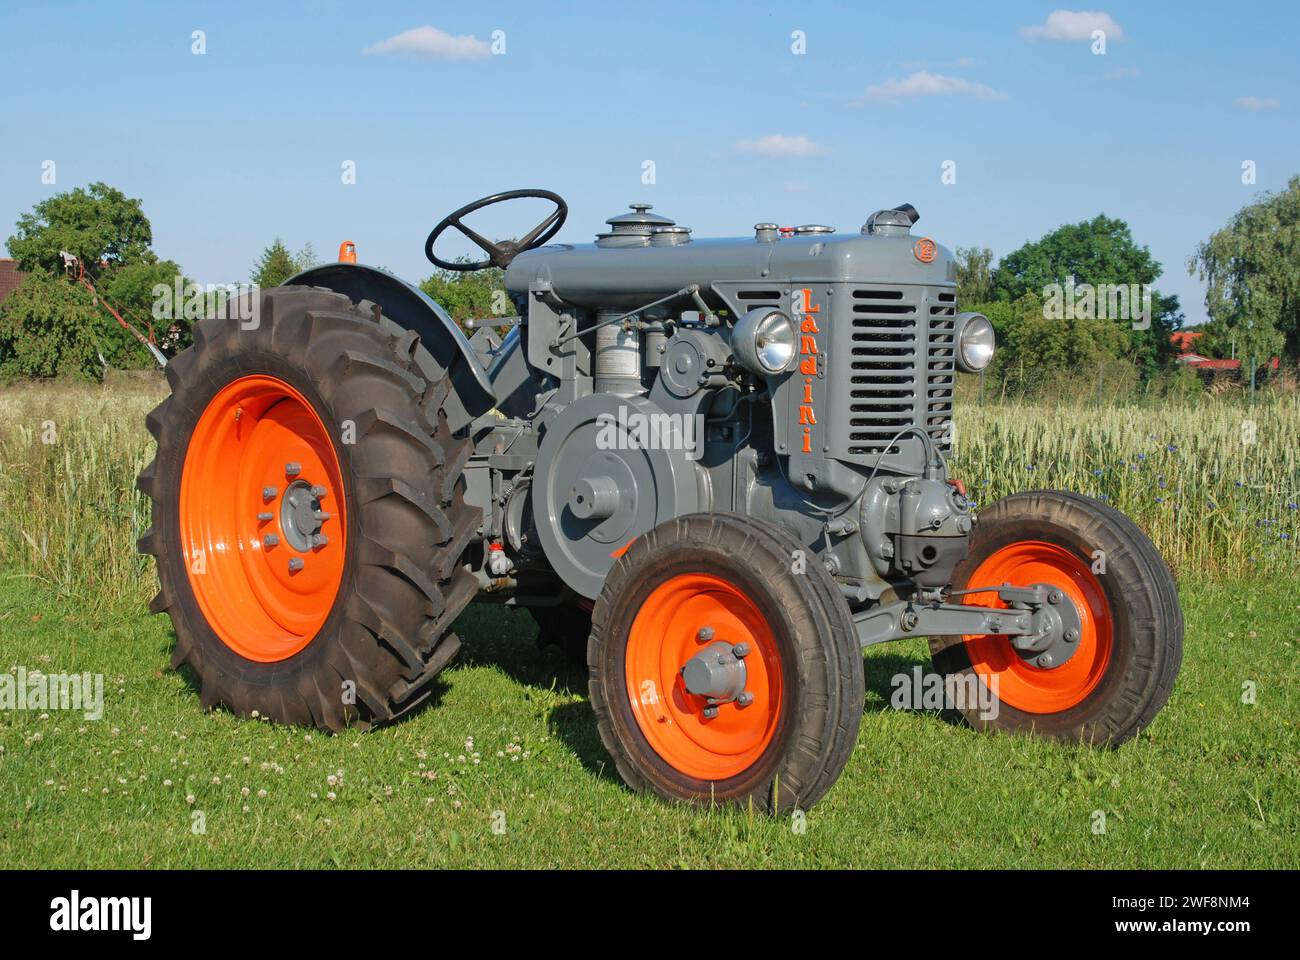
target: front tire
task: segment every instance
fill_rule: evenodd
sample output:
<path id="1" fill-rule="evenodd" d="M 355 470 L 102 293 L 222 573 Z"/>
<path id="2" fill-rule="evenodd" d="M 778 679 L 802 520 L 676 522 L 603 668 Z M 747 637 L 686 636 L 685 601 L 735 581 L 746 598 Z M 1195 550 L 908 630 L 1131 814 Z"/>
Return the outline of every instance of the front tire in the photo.
<path id="1" fill-rule="evenodd" d="M 967 691 L 981 685 L 985 695 L 963 698 L 956 708 L 977 728 L 1036 734 L 1058 740 L 1115 746 L 1131 738 L 1151 723 L 1170 695 L 1182 658 L 1183 620 L 1173 577 L 1154 545 L 1130 519 L 1102 502 L 1080 495 L 1054 490 L 1011 495 L 980 512 L 967 557 L 954 572 L 953 589 L 1043 583 L 1067 596 L 1081 616 L 1080 638 L 1071 658 L 1046 670 L 1016 652 L 1007 636 L 942 636 L 929 639 L 934 666 L 949 678 L 949 689 Z M 999 604 L 994 594 L 975 594 L 963 599 L 981 605 Z"/>
<path id="2" fill-rule="evenodd" d="M 173 394 L 148 415 L 147 425 L 159 445 L 156 458 L 141 474 L 137 486 L 153 500 L 153 526 L 140 540 L 140 550 L 156 557 L 161 590 L 150 609 L 169 613 L 176 634 L 172 667 L 189 666 L 199 678 L 202 705 L 333 731 L 394 720 L 429 699 L 433 678 L 460 645 L 448 627 L 476 591 L 475 579 L 458 562 L 479 524 L 482 512 L 464 503 L 462 472 L 470 442 L 453 437 L 441 408 L 451 385 L 413 334 L 383 317 L 377 307 L 319 288 L 289 287 L 261 291 L 255 325 L 231 317 L 200 320 L 193 347 L 174 358 L 165 370 Z"/>
<path id="3" fill-rule="evenodd" d="M 588 654 L 591 700 L 602 739 L 627 785 L 672 800 L 754 805 L 767 812 L 810 807 L 831 787 L 842 771 L 855 744 L 864 700 L 863 659 L 846 601 L 815 554 L 774 525 L 731 514 L 696 514 L 667 521 L 635 541 L 610 571 L 594 608 Z M 708 648 L 729 656 L 743 644 L 745 702 L 739 697 L 713 704 L 704 695 L 688 692 L 680 668 Z"/>

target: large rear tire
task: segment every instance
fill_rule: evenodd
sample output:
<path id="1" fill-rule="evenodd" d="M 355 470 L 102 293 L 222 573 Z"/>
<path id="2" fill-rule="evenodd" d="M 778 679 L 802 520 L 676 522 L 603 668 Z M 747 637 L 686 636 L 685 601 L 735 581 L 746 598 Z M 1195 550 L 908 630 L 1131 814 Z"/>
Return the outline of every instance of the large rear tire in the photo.
<path id="1" fill-rule="evenodd" d="M 665 522 L 633 542 L 608 575 L 594 608 L 588 654 L 591 700 L 602 739 L 627 785 L 672 800 L 753 805 L 768 812 L 810 807 L 835 783 L 854 748 L 864 702 L 863 659 L 846 601 L 817 557 L 777 526 L 730 514 L 695 514 Z M 745 703 L 741 697 L 712 704 L 705 696 L 688 691 L 680 667 L 705 654 L 743 658 Z"/>
<path id="2" fill-rule="evenodd" d="M 1081 616 L 1077 649 L 1062 664 L 1044 669 L 1016 652 L 1007 636 L 945 636 L 930 638 L 934 667 L 959 683 L 949 689 L 968 690 L 980 684 L 989 694 L 966 698 L 955 706 L 978 729 L 1031 733 L 1062 741 L 1117 746 L 1148 726 L 1169 697 L 1182 660 L 1183 621 L 1174 578 L 1152 542 L 1130 519 L 1102 502 L 1080 495 L 1056 491 L 1039 491 L 1008 496 L 980 512 L 967 557 L 954 571 L 953 588 L 1045 584 L 1069 599 Z M 1002 605 L 993 594 L 974 594 L 963 600 L 980 605 Z"/>
<path id="3" fill-rule="evenodd" d="M 150 609 L 170 614 L 176 636 L 172 666 L 188 665 L 199 679 L 202 705 L 330 730 L 388 722 L 418 707 L 433 693 L 432 679 L 460 647 L 449 626 L 477 589 L 459 561 L 480 524 L 481 511 L 464 503 L 462 474 L 470 441 L 453 437 L 441 408 L 451 386 L 414 334 L 384 318 L 377 306 L 319 288 L 289 287 L 261 291 L 256 324 L 215 317 L 198 322 L 194 346 L 171 360 L 165 371 L 173 393 L 146 418 L 159 450 L 137 484 L 153 501 L 153 526 L 140 540 L 140 550 L 155 556 L 161 588 Z"/>

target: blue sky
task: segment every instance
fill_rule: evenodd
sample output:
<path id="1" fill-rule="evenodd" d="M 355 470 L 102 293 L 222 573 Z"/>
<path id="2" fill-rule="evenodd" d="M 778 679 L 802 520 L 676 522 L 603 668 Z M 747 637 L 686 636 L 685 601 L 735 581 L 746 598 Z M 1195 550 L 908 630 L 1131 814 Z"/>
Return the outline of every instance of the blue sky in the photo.
<path id="1" fill-rule="evenodd" d="M 1053 228 L 1103 212 L 1124 218 L 1166 268 L 1160 289 L 1180 295 L 1190 323 L 1204 318 L 1201 286 L 1183 266 L 1196 244 L 1262 190 L 1279 188 L 1300 169 L 1300 75 L 1292 48 L 1300 20 L 1295 3 L 989 3 L 982 12 L 970 3 L 381 3 L 59 4 L 6 2 L 0 8 L 0 239 L 9 235 L 18 214 L 52 193 L 101 179 L 144 201 L 158 250 L 203 283 L 245 280 L 259 251 L 275 235 L 331 257 L 343 238 L 357 242 L 361 258 L 417 281 L 430 271 L 421 251 L 427 229 L 450 209 L 490 192 L 524 186 L 550 187 L 568 198 L 572 213 L 560 239 L 585 241 L 630 201 L 645 200 L 702 236 L 743 234 L 759 220 L 826 223 L 855 231 L 871 211 L 908 200 L 922 212 L 919 230 L 950 246 L 987 245 L 1000 256 Z M 480 223 L 500 236 L 521 233 L 537 210 L 505 208 Z M 412 50 L 383 50 L 384 41 L 421 27 Z M 1093 54 L 1090 26 L 1107 29 L 1106 54 Z M 1257 184 L 1241 183 L 1242 161 L 1256 163 Z M 206 54 L 192 54 L 194 30 L 205 31 Z M 356 162 L 356 184 L 342 183 L 343 162 Z M 41 183 L 46 160 L 56 161 L 56 184 Z M 490 53 L 494 31 L 504 31 L 505 54 Z M 940 182 L 947 160 L 956 162 L 956 184 Z M 655 162 L 655 184 L 641 183 L 645 160 Z M 806 54 L 791 52 L 796 29 L 806 37 Z"/>

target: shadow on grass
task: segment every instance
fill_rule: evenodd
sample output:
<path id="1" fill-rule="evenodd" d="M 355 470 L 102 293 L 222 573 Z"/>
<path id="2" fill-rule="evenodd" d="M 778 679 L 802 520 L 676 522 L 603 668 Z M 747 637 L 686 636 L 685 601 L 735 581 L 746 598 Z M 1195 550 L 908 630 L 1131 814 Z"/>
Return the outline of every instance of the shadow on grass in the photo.
<path id="1" fill-rule="evenodd" d="M 935 670 L 930 658 L 891 653 L 876 653 L 864 659 L 866 698 L 863 714 L 875 714 L 897 709 L 890 703 L 895 691 L 894 677 L 901 675 L 905 676 L 911 681 L 918 666 L 924 676 Z M 963 726 L 966 722 L 958 711 L 945 709 L 938 711 L 932 710 L 910 711 L 957 726 Z"/>
<path id="2" fill-rule="evenodd" d="M 452 674 L 441 673 L 430 685 L 428 699 L 407 717 L 439 704 L 457 668 L 480 666 L 496 668 L 523 687 L 545 694 L 553 692 L 567 698 L 579 695 L 583 700 L 562 702 L 549 711 L 548 722 L 551 733 L 567 745 L 585 769 L 602 778 L 621 783 L 609 756 L 601 742 L 587 695 L 587 670 L 584 664 L 571 663 L 556 646 L 540 649 L 537 644 L 538 625 L 526 611 L 493 604 L 470 604 L 453 627 L 463 646 L 451 665 Z M 911 676 L 917 666 L 926 671 L 932 669 L 929 659 L 892 653 L 876 654 L 864 658 L 866 697 L 863 709 L 867 715 L 890 711 L 894 676 L 901 674 Z M 187 693 L 197 701 L 201 694 L 198 678 L 187 665 L 175 671 L 186 685 Z M 158 653 L 169 661 L 175 639 L 174 632 L 169 629 Z M 944 713 L 934 715 L 959 726 L 962 722 L 961 715 Z"/>
<path id="3" fill-rule="evenodd" d="M 526 611 L 488 604 L 472 604 L 462 615 L 455 628 L 463 646 L 456 663 L 468 666 L 488 666 L 498 669 L 523 686 L 537 691 L 554 692 L 566 697 L 581 696 L 581 701 L 566 701 L 552 708 L 547 715 L 549 732 L 571 749 L 583 767 L 600 778 L 621 784 L 612 761 L 600 740 L 593 712 L 586 698 L 588 675 L 586 665 L 572 662 L 554 645 L 541 650 L 537 643 L 538 626 Z"/>
<path id="4" fill-rule="evenodd" d="M 202 703 L 202 688 L 200 679 L 192 667 L 186 664 L 173 668 L 170 664 L 176 641 L 175 629 L 169 627 L 165 634 L 165 640 L 158 648 L 159 655 L 169 665 L 164 668 L 164 673 L 170 673 L 179 677 L 184 685 L 184 691 L 178 691 L 177 695 L 192 699 L 196 706 Z M 409 712 L 405 714 L 396 722 L 400 723 L 428 708 L 436 708 L 449 688 L 440 672 L 424 689 L 421 701 Z M 252 720 L 252 717 L 237 714 L 223 703 L 216 708 L 245 720 Z M 356 720 L 355 708 L 348 708 L 349 724 Z"/>

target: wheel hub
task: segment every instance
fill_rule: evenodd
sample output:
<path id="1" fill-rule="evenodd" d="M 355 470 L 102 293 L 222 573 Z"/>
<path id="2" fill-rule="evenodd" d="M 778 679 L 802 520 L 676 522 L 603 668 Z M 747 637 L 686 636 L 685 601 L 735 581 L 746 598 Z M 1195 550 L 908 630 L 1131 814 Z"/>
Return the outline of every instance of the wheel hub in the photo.
<path id="1" fill-rule="evenodd" d="M 739 700 L 743 696 L 747 675 L 744 658 L 749 652 L 749 646 L 744 643 L 733 645 L 724 641 L 715 641 L 688 660 L 681 670 L 684 686 L 689 693 L 706 698 L 711 706 Z M 711 634 L 711 627 L 700 630 L 701 635 L 707 630 Z"/>
<path id="2" fill-rule="evenodd" d="M 282 497 L 280 515 L 281 527 L 288 545 L 298 552 L 307 552 L 328 542 L 322 539 L 321 531 L 324 520 L 329 519 L 329 514 L 321 510 L 320 496 L 324 494 L 326 488 L 314 486 L 306 481 L 299 479 L 290 484 Z"/>
<path id="3" fill-rule="evenodd" d="M 1082 633 L 1082 622 L 1077 606 L 1064 592 L 1049 584 L 1038 583 L 1029 588 L 1038 590 L 1044 601 L 1033 613 L 1034 633 L 1014 636 L 1011 641 L 1012 646 L 1022 659 L 1042 669 L 1051 669 L 1062 666 L 1072 658 L 1079 649 L 1078 642 Z"/>

